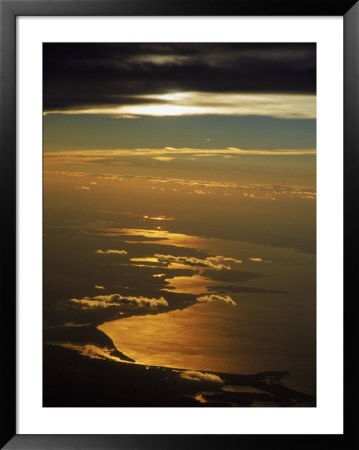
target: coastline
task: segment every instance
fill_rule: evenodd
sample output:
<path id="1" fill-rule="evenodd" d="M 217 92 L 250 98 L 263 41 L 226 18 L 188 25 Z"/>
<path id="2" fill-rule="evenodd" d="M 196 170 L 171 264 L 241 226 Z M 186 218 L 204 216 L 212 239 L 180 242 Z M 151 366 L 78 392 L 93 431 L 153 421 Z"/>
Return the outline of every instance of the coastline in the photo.
<path id="1" fill-rule="evenodd" d="M 249 375 L 217 373 L 156 366 L 148 366 L 126 361 L 121 362 L 108 359 L 93 358 L 82 355 L 76 350 L 52 344 L 44 344 L 44 361 L 43 372 L 44 386 L 43 407 L 50 407 L 170 407 L 226 407 L 237 406 L 241 407 L 262 406 L 270 407 L 295 406 L 315 406 L 315 398 L 283 386 L 281 379 L 287 372 L 266 372 Z"/>

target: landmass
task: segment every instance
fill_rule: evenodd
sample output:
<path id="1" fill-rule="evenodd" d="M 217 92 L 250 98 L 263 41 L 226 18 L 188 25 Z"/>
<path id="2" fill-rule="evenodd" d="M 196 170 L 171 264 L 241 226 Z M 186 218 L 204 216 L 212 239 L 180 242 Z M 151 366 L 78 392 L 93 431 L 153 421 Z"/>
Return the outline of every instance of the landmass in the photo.
<path id="1" fill-rule="evenodd" d="M 246 375 L 194 370 L 137 364 L 129 357 L 116 349 L 111 339 L 93 326 L 84 327 L 63 327 L 44 331 L 43 366 L 43 407 L 203 407 L 209 407 L 292 406 L 315 406 L 315 399 L 308 395 L 289 388 L 282 384 L 282 378 L 289 375 L 287 371 L 275 371 Z M 63 346 L 62 339 L 71 344 L 92 344 L 107 349 L 109 355 L 117 356 L 115 361 L 107 358 L 85 356 L 75 348 L 67 348 Z"/>

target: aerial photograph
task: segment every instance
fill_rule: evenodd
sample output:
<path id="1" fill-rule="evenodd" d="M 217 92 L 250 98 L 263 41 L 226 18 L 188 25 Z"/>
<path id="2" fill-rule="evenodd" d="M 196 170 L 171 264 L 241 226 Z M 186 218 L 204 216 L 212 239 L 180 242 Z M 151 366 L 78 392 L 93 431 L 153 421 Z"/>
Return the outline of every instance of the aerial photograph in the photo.
<path id="1" fill-rule="evenodd" d="M 43 407 L 316 407 L 316 47 L 315 43 L 43 43 Z"/>

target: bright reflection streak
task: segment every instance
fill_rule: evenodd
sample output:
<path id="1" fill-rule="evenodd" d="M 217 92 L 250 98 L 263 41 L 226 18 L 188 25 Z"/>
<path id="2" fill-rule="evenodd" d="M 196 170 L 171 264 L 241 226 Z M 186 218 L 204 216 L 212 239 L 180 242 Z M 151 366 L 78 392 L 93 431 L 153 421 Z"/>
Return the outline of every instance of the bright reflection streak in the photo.
<path id="1" fill-rule="evenodd" d="M 136 363 L 147 365 L 154 365 L 197 370 L 208 370 L 238 373 L 248 373 L 252 370 L 246 367 L 246 358 L 242 358 L 240 350 L 241 346 L 240 341 L 233 339 L 232 330 L 225 332 L 228 328 L 228 317 L 233 317 L 233 305 L 223 304 L 204 304 L 200 303 L 189 307 L 182 311 L 177 310 L 162 314 L 131 317 L 104 323 L 97 328 L 110 336 L 119 350 L 136 361 Z"/>
<path id="2" fill-rule="evenodd" d="M 161 216 L 152 216 L 144 215 L 143 218 L 145 219 L 159 221 L 172 221 L 175 220 L 171 217 Z"/>
<path id="3" fill-rule="evenodd" d="M 182 277 L 166 278 L 167 287 L 161 290 L 178 293 L 184 293 L 196 295 L 212 292 L 208 290 L 208 286 L 218 286 L 219 283 L 208 278 L 200 275 L 194 275 L 191 277 Z"/>
<path id="4" fill-rule="evenodd" d="M 142 258 L 132 258 L 129 260 L 136 262 L 150 262 L 154 263 L 158 262 L 158 259 L 154 257 L 144 257 Z"/>
<path id="5" fill-rule="evenodd" d="M 127 356 L 135 359 L 136 363 L 152 366 L 163 366 L 193 370 L 243 374 L 252 374 L 273 369 L 274 366 L 288 369 L 292 376 L 286 382 L 289 386 L 304 392 L 312 393 L 315 385 L 315 368 L 303 372 L 303 363 L 309 358 L 302 339 L 281 339 L 282 318 L 278 316 L 274 323 L 268 317 L 267 307 L 254 309 L 248 304 L 242 303 L 237 307 L 223 302 L 195 304 L 184 309 L 156 315 L 134 316 L 105 323 L 97 327 L 113 339 L 116 347 Z M 299 331 L 301 327 L 295 315 L 290 319 L 284 312 L 284 317 L 291 322 L 291 329 Z M 273 339 L 273 328 L 275 332 L 276 339 Z M 252 315 L 255 310 L 255 323 Z"/>
<path id="6" fill-rule="evenodd" d="M 106 228 L 98 228 L 94 229 L 95 234 L 105 236 L 124 236 L 143 237 L 145 240 L 135 240 L 137 241 L 126 240 L 125 243 L 147 243 L 153 240 L 158 244 L 164 244 L 176 246 L 203 249 L 209 248 L 211 239 L 178 233 L 172 233 L 166 230 L 152 229 L 121 228 L 113 228 L 110 227 Z"/>

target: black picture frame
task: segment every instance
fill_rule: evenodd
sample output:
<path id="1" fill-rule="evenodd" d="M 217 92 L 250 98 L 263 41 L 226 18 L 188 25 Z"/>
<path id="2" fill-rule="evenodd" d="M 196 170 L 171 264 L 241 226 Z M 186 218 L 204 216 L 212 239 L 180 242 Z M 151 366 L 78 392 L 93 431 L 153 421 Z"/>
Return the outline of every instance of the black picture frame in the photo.
<path id="1" fill-rule="evenodd" d="M 348 294 L 353 292 L 356 275 L 356 264 L 349 264 L 349 258 L 355 248 L 358 223 L 356 216 L 357 198 L 355 194 L 358 186 L 359 82 L 359 2 L 355 0 L 339 0 L 335 2 L 304 0 L 293 2 L 286 0 L 238 0 L 234 3 L 226 0 L 219 2 L 208 0 L 51 0 L 0 0 L 0 50 L 1 54 L 0 141 L 0 167 L 2 231 L 1 238 L 1 253 L 5 262 L 2 269 L 1 329 L 1 394 L 0 401 L 2 413 L 0 446 L 7 449 L 182 449 L 195 449 L 204 447 L 208 449 L 251 448 L 272 449 L 288 448 L 289 444 L 292 449 L 315 448 L 322 446 L 327 449 L 350 448 L 357 420 L 357 404 L 352 397 L 356 372 L 356 337 L 355 324 L 357 315 L 355 298 L 350 299 Z M 342 16 L 344 21 L 344 234 L 346 238 L 344 242 L 345 267 L 344 282 L 347 298 L 344 305 L 345 335 L 344 355 L 345 359 L 344 434 L 340 435 L 269 435 L 170 435 L 154 435 L 16 435 L 16 183 L 16 16 L 137 16 Z"/>

